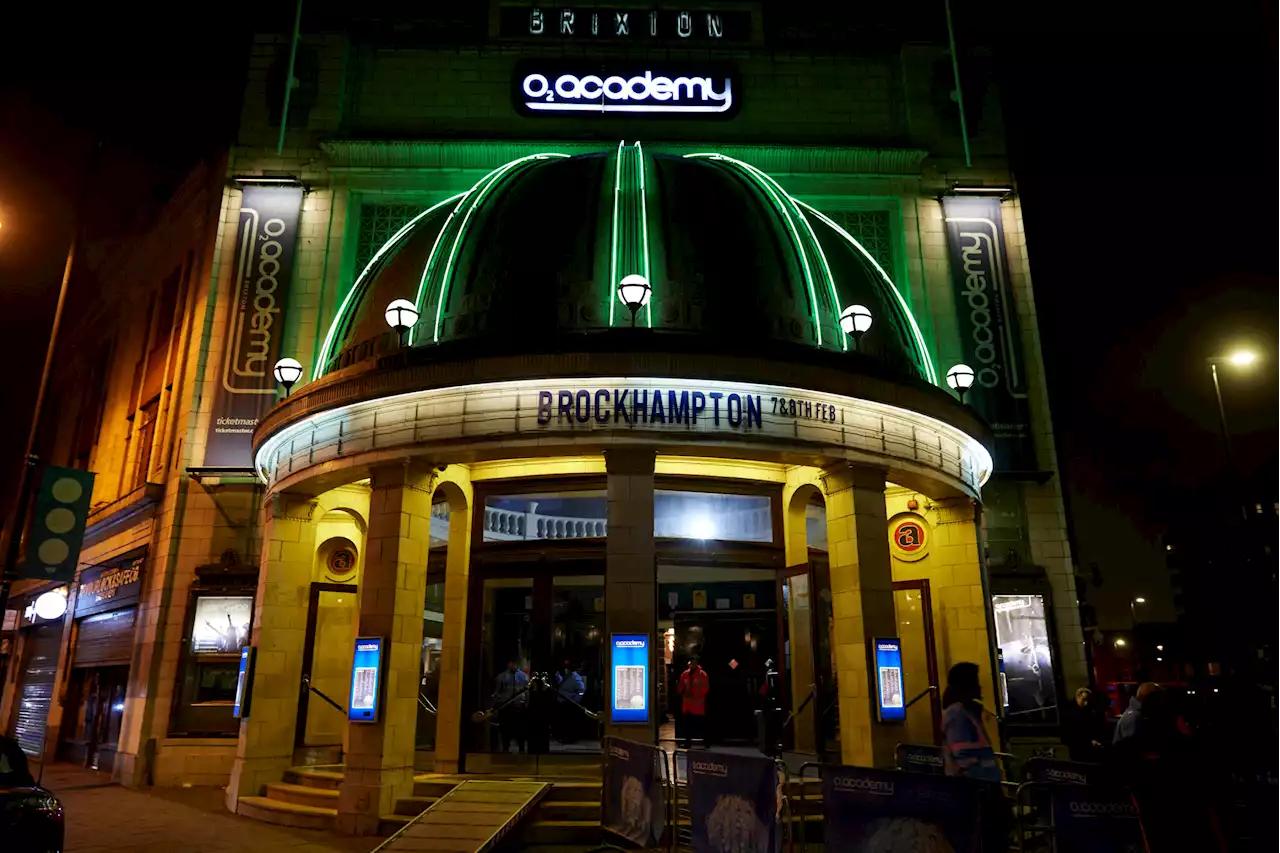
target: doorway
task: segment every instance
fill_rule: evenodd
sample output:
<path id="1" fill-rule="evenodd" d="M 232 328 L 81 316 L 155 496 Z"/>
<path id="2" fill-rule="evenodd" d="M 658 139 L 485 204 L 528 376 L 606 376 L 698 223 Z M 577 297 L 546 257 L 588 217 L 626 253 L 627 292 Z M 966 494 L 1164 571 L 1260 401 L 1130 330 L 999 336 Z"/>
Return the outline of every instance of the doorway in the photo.
<path id="1" fill-rule="evenodd" d="M 347 704 L 358 619 L 358 587 L 354 584 L 312 583 L 304 643 L 295 743 L 295 748 L 307 751 L 307 758 L 321 756 L 321 764 L 340 761 L 347 728 Z"/>

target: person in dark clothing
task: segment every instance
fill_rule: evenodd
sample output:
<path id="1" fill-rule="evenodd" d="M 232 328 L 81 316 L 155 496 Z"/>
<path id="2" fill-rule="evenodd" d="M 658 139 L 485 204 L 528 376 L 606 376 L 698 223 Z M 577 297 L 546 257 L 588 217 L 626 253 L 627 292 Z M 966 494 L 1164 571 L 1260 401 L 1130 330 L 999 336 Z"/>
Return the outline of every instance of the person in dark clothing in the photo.
<path id="1" fill-rule="evenodd" d="M 1132 736 L 1124 738 L 1113 747 L 1111 764 L 1116 775 L 1134 793 L 1151 853 L 1194 850 L 1209 853 L 1223 853 L 1227 849 L 1218 821 L 1215 798 L 1219 786 L 1214 781 L 1213 762 L 1207 761 L 1177 706 L 1179 696 L 1172 691 L 1158 690 L 1146 696 Z"/>
<path id="2" fill-rule="evenodd" d="M 1075 701 L 1064 710 L 1064 739 L 1073 762 L 1100 763 L 1103 758 L 1103 746 L 1106 742 L 1106 726 L 1105 715 L 1094 699 L 1092 691 L 1085 687 L 1080 687 L 1075 694 Z"/>

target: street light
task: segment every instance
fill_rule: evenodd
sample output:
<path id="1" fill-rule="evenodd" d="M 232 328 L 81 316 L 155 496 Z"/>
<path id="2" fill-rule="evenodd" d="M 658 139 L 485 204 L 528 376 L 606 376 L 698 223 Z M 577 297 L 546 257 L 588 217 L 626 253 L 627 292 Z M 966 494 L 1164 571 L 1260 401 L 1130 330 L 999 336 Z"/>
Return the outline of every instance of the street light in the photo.
<path id="1" fill-rule="evenodd" d="M 1254 351 L 1241 349 L 1224 356 L 1208 357 L 1207 362 L 1210 366 L 1217 404 L 1225 456 L 1229 470 L 1234 473 L 1234 461 L 1218 374 L 1218 363 L 1226 363 L 1241 369 L 1249 368 L 1259 357 Z"/>
<path id="2" fill-rule="evenodd" d="M 841 313 L 839 320 L 840 326 L 844 333 L 853 339 L 856 350 L 861 337 L 869 330 L 873 323 L 873 318 L 869 309 L 861 305 L 854 304 L 847 307 Z"/>
<path id="3" fill-rule="evenodd" d="M 286 357 L 280 359 L 273 368 L 274 379 L 285 388 L 285 396 L 287 397 L 293 385 L 301 378 L 303 371 L 301 363 L 292 358 Z"/>
<path id="4" fill-rule="evenodd" d="M 651 297 L 652 289 L 648 281 L 644 276 L 637 274 L 629 274 L 622 279 L 617 288 L 618 297 L 631 312 L 632 327 L 634 327 L 637 312 L 649 303 Z"/>
<path id="5" fill-rule="evenodd" d="M 420 314 L 415 305 L 408 300 L 401 298 L 392 301 L 387 307 L 384 314 L 387 323 L 397 333 L 400 346 L 403 347 L 405 333 L 416 324 Z"/>
<path id="6" fill-rule="evenodd" d="M 946 379 L 948 386 L 955 390 L 962 405 L 965 394 L 972 385 L 975 379 L 975 374 L 972 368 L 965 364 L 961 363 L 955 365 L 947 372 Z"/>

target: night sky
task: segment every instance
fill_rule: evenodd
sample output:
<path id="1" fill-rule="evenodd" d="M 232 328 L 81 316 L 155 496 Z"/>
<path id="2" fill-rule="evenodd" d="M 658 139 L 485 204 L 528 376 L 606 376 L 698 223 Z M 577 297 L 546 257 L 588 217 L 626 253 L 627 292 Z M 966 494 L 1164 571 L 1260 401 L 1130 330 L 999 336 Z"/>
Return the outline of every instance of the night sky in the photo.
<path id="1" fill-rule="evenodd" d="M 1267 360 L 1250 374 L 1223 373 L 1224 395 L 1240 469 L 1261 501 L 1277 499 L 1276 17 L 1274 3 L 1249 0 L 1179 11 L 1164 3 L 1124 12 L 1122 3 L 1055 5 L 1005 3 L 1002 21 L 992 25 L 1005 82 L 1005 109 L 1024 208 L 1061 460 L 1065 469 L 1080 565 L 1098 561 L 1117 603 L 1103 602 L 1102 620 L 1126 623 L 1129 595 L 1154 596 L 1163 565 L 1156 538 L 1180 502 L 1203 499 L 1222 479 L 1223 457 L 1206 357 L 1242 343 L 1257 347 Z M 132 10 L 125 4 L 104 5 L 63 17 L 27 8 L 26 39 L 9 39 L 0 61 L 0 328 L 10 352 L 3 388 L 8 412 L 0 438 L 0 481 L 9 489 L 23 446 L 72 220 L 71 211 L 94 138 L 105 143 L 92 187 L 90 252 L 145 220 L 197 158 L 216 149 L 234 128 L 243 62 L 236 21 L 252 20 L 223 5 L 224 19 L 204 15 L 197 26 Z M 1154 598 L 1149 619 L 1172 619 L 1168 601 Z M 972 3 L 955 0 L 958 19 Z"/>

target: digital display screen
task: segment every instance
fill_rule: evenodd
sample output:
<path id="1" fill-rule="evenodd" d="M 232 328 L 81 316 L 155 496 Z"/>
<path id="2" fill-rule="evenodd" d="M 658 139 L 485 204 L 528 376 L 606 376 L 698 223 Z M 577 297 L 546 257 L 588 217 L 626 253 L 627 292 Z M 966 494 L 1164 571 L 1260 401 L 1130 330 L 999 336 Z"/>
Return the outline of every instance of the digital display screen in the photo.
<path id="1" fill-rule="evenodd" d="M 247 646 L 241 650 L 233 708 L 233 717 L 237 719 L 245 719 L 249 717 L 250 696 L 255 655 L 255 647 Z"/>
<path id="2" fill-rule="evenodd" d="M 374 722 L 378 721 L 384 643 L 382 637 L 363 637 L 356 639 L 352 665 L 352 676 L 348 715 L 351 722 Z"/>
<path id="3" fill-rule="evenodd" d="M 878 693 L 878 713 L 880 722 L 904 721 L 906 712 L 900 639 L 896 638 L 875 638 L 874 643 Z"/>
<path id="4" fill-rule="evenodd" d="M 650 718 L 649 705 L 649 634 L 612 634 L 611 723 L 648 723 Z"/>

